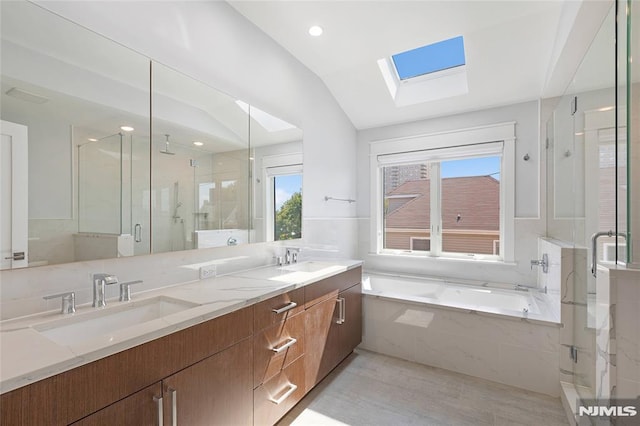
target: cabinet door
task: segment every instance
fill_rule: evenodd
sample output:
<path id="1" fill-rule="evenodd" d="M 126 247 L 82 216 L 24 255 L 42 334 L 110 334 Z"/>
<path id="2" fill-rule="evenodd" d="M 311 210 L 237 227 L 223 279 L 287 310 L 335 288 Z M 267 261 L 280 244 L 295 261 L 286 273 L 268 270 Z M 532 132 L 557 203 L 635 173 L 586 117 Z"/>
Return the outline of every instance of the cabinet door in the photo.
<path id="1" fill-rule="evenodd" d="M 361 343 L 362 337 L 362 299 L 361 284 L 358 284 L 340 293 L 338 297 L 344 300 L 344 316 L 342 324 L 338 327 L 339 331 L 340 348 L 339 361 L 345 358 Z"/>
<path id="2" fill-rule="evenodd" d="M 214 425 L 251 425 L 253 421 L 253 374 L 252 339 L 248 339 L 185 369 L 163 380 L 165 425 L 209 426 Z"/>
<path id="3" fill-rule="evenodd" d="M 75 426 L 99 426 L 108 425 L 131 426 L 156 426 L 160 424 L 160 417 L 162 413 L 158 406 L 163 401 L 159 400 L 162 394 L 161 384 L 158 383 L 148 387 L 125 398 L 107 407 L 72 424 Z"/>
<path id="4" fill-rule="evenodd" d="M 338 361 L 340 344 L 339 339 L 339 326 L 337 322 L 339 310 L 337 308 L 337 302 L 338 292 L 336 289 L 331 297 L 310 307 L 305 313 L 305 387 L 307 392 L 319 382 L 336 366 Z"/>

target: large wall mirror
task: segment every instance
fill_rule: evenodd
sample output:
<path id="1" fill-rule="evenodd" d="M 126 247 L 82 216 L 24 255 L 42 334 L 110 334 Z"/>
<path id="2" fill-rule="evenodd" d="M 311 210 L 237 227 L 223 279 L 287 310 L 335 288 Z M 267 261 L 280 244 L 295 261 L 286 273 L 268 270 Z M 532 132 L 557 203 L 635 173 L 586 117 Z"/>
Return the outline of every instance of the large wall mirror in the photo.
<path id="1" fill-rule="evenodd" d="M 29 2 L 2 2 L 1 115 L 2 122 L 1 179 L 2 269 L 55 264 L 171 251 L 301 238 L 302 156 L 302 130 L 268 113 L 232 97 L 49 12 Z"/>
<path id="2" fill-rule="evenodd" d="M 149 108 L 150 66 L 147 58 L 27 2 L 1 2 L 1 49 L 2 201 L 2 269 L 62 263 L 147 253 L 150 248 L 149 218 Z"/>

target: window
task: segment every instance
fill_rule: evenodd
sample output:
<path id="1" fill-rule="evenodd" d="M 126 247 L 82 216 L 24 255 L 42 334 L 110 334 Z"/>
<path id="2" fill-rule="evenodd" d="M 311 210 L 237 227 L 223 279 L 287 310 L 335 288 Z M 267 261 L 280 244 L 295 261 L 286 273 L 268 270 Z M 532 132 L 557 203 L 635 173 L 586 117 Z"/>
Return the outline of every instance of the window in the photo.
<path id="1" fill-rule="evenodd" d="M 266 167 L 264 172 L 268 185 L 266 185 L 265 203 L 266 241 L 272 241 L 296 239 L 302 238 L 302 164 Z"/>
<path id="2" fill-rule="evenodd" d="M 293 175 L 281 175 L 272 177 L 274 190 L 272 195 L 274 199 L 273 203 L 274 209 L 273 215 L 274 219 L 274 240 L 285 240 L 301 238 L 302 206 L 302 174 L 295 174 Z"/>
<path id="3" fill-rule="evenodd" d="M 378 59 L 377 63 L 390 95 L 396 106 L 401 107 L 451 97 L 463 95 L 468 93 L 468 82 L 466 68 L 464 41 L 462 35 L 450 39 L 419 47 L 414 49 Z"/>
<path id="4" fill-rule="evenodd" d="M 454 253 L 495 255 L 495 241 L 500 239 L 500 156 L 466 158 L 447 161 L 435 161 L 382 167 L 384 195 L 383 213 L 384 221 L 384 231 L 383 240 L 385 249 Z M 432 248 L 433 242 L 440 245 Z M 432 241 L 432 229 L 435 233 Z"/>
<path id="5" fill-rule="evenodd" d="M 447 258 L 513 261 L 513 232 L 514 198 L 507 196 L 513 189 L 514 161 L 514 124 L 510 124 L 409 138 L 372 143 L 372 187 L 375 210 L 372 215 L 372 229 L 374 233 L 375 252 Z"/>
<path id="6" fill-rule="evenodd" d="M 465 58 L 463 37 L 460 36 L 428 45 L 427 45 L 391 56 L 400 80 L 405 80 L 419 76 L 460 66 L 465 65 Z"/>

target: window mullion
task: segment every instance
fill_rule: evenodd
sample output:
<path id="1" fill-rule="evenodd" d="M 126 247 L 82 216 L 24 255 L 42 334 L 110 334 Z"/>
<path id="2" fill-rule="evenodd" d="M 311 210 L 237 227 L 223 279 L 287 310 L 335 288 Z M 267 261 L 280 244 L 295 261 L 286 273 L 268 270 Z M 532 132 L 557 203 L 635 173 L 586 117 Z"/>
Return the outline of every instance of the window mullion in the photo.
<path id="1" fill-rule="evenodd" d="M 431 256 L 440 256 L 442 252 L 442 242 L 441 197 L 441 187 L 440 166 L 440 162 L 432 162 L 430 169 L 430 215 L 431 237 Z"/>

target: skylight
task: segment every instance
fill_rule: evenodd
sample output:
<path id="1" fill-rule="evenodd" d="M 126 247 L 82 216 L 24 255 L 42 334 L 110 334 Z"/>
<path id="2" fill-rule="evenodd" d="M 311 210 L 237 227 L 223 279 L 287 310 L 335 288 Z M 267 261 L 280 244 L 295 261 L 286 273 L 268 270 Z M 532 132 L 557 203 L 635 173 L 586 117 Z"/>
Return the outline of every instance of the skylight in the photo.
<path id="1" fill-rule="evenodd" d="M 463 35 L 393 55 L 392 59 L 400 80 L 407 80 L 415 77 L 465 65 L 464 42 Z"/>

